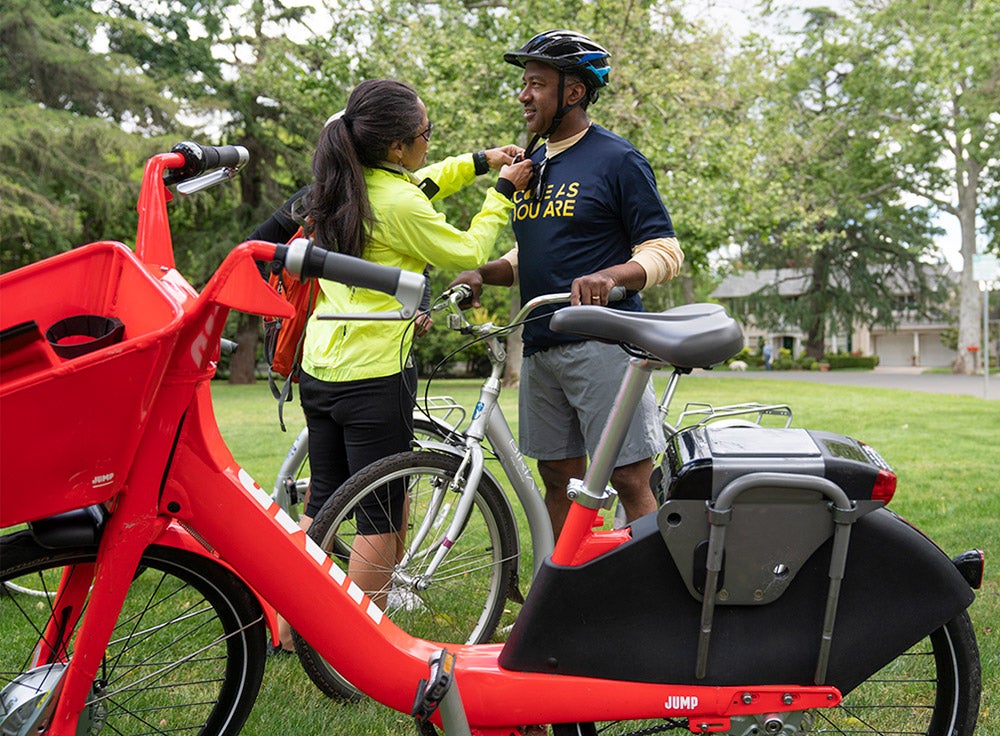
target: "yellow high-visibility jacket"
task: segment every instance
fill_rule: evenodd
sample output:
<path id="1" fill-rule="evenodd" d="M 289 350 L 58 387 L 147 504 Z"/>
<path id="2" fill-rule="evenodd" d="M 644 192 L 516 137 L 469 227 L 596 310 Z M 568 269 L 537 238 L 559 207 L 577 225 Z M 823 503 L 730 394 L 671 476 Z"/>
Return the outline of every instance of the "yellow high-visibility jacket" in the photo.
<path id="1" fill-rule="evenodd" d="M 427 264 L 442 269 L 465 270 L 479 267 L 488 260 L 492 245 L 507 222 L 514 203 L 491 187 L 487 192 L 482 208 L 465 231 L 452 227 L 416 184 L 429 177 L 439 189 L 432 199 L 445 198 L 474 181 L 475 171 L 472 154 L 464 154 L 423 168 L 413 174 L 381 168 L 367 168 L 365 173 L 370 203 L 375 222 L 363 257 L 369 261 L 421 273 Z M 301 365 L 307 373 L 323 381 L 338 382 L 389 376 L 401 371 L 411 346 L 413 331 L 400 321 L 342 321 L 318 320 L 316 315 L 326 313 L 349 314 L 399 310 L 399 305 L 393 297 L 379 292 L 321 280 L 321 290 L 313 313 L 307 325 Z"/>

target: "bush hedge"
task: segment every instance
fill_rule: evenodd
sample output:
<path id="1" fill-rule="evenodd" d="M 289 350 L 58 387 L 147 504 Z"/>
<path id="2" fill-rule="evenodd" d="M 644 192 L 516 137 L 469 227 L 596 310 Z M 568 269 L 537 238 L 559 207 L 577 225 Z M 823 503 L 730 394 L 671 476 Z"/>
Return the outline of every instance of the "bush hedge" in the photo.
<path id="1" fill-rule="evenodd" d="M 821 370 L 820 364 L 825 363 L 829 370 L 846 369 L 874 369 L 879 363 L 879 357 L 873 355 L 869 356 L 847 353 L 826 354 L 821 361 L 804 354 L 793 360 L 788 349 L 781 349 L 772 364 L 773 370 Z M 726 364 L 738 359 L 745 362 L 749 368 L 763 369 L 763 357 L 759 352 L 744 348 Z"/>
<path id="2" fill-rule="evenodd" d="M 868 356 L 842 353 L 824 355 L 824 360 L 829 363 L 831 370 L 855 368 L 872 370 L 879 364 L 879 357 L 875 355 Z"/>

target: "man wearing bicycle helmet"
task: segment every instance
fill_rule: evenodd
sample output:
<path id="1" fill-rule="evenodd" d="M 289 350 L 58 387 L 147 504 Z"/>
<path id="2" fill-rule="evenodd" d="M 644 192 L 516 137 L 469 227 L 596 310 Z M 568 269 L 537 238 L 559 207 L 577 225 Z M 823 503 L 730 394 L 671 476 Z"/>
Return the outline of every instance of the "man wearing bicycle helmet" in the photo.
<path id="1" fill-rule="evenodd" d="M 609 81 L 610 53 L 591 39 L 573 31 L 553 30 L 536 35 L 521 48 L 504 54 L 504 60 L 523 69 L 519 98 L 527 130 L 533 136 L 526 155 L 535 162 L 535 177 L 527 191 L 517 193 L 512 217 L 518 248 L 455 280 L 472 285 L 476 304 L 483 284 L 519 286 L 522 303 L 540 294 L 571 291 L 573 304 L 607 304 L 612 287 L 625 287 L 628 296 L 611 307 L 635 311 L 643 310 L 638 291 L 677 276 L 683 260 L 668 213 L 660 198 L 651 165 L 628 141 L 589 121 L 588 109 Z M 530 321 L 524 328 L 524 353 L 519 398 L 519 437 L 521 452 L 536 459 L 546 490 L 546 503 L 557 535 L 570 505 L 565 493 L 569 478 L 582 478 L 612 406 L 630 357 L 617 346 L 551 332 L 545 319 Z M 651 382 L 625 442 L 612 478 L 630 521 L 657 508 L 649 484 L 653 458 L 665 445 Z"/>

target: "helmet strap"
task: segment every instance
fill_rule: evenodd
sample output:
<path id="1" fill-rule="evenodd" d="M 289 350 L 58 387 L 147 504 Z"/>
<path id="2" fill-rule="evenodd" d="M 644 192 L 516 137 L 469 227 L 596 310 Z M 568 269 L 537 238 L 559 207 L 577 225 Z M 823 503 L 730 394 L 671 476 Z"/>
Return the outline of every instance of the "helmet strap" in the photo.
<path id="1" fill-rule="evenodd" d="M 587 99 L 587 94 L 575 103 L 568 105 L 562 105 L 565 88 L 565 72 L 559 69 L 559 81 L 558 85 L 557 98 L 561 107 L 554 117 L 552 122 L 547 130 L 541 134 L 542 138 L 547 139 L 553 134 L 562 122 L 566 115 L 573 109 L 577 107 Z M 528 147 L 533 149 L 533 146 Z"/>

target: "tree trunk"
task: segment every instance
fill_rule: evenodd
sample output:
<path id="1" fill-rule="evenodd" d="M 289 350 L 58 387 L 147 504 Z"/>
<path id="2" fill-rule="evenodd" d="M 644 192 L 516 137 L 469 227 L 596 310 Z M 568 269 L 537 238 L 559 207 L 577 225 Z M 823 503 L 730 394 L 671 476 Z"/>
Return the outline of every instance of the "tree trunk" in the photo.
<path id="1" fill-rule="evenodd" d="M 236 352 L 232 354 L 230 362 L 230 372 L 229 383 L 242 385 L 253 384 L 255 379 L 257 351 L 260 317 L 240 312 L 236 338 L 239 347 Z"/>
<path id="2" fill-rule="evenodd" d="M 806 355 L 818 361 L 822 360 L 825 354 L 825 339 L 826 317 L 829 307 L 826 296 L 830 275 L 830 258 L 826 252 L 821 249 L 815 253 L 811 266 L 812 276 L 806 300 L 810 307 L 808 313 L 803 317 L 802 326 L 805 333 L 805 347 Z"/>
<path id="3" fill-rule="evenodd" d="M 680 277 L 684 304 L 692 304 L 696 302 L 695 289 L 695 285 L 693 276 L 686 269 L 682 276 Z"/>
<path id="4" fill-rule="evenodd" d="M 963 266 L 960 281 L 958 338 L 957 351 L 952 371 L 957 374 L 972 374 L 975 370 L 975 359 L 970 347 L 981 347 L 980 312 L 980 294 L 977 283 L 973 277 L 973 257 L 976 252 L 976 232 L 975 221 L 978 204 L 978 189 L 980 165 L 966 156 L 965 161 L 959 161 L 957 166 L 958 200 L 957 215 L 960 223 Z"/>

